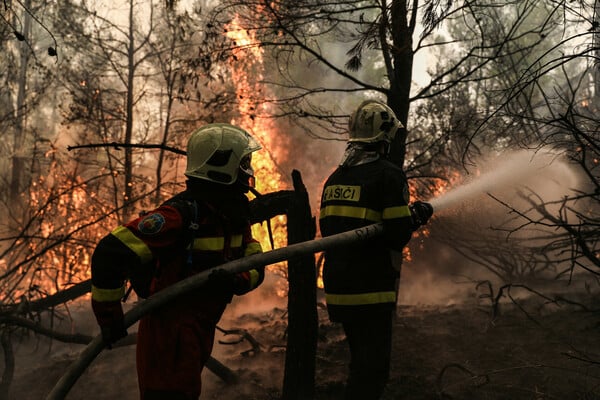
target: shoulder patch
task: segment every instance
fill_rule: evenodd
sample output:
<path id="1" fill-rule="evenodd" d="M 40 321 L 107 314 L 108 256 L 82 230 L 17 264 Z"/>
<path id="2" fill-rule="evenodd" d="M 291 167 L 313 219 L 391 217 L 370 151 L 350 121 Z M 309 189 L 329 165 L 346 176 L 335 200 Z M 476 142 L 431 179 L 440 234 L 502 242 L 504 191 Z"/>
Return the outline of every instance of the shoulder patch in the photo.
<path id="1" fill-rule="evenodd" d="M 163 215 L 159 213 L 153 213 L 144 217 L 138 224 L 138 230 L 142 233 L 148 235 L 152 235 L 157 233 L 161 230 L 165 223 L 165 219 Z"/>

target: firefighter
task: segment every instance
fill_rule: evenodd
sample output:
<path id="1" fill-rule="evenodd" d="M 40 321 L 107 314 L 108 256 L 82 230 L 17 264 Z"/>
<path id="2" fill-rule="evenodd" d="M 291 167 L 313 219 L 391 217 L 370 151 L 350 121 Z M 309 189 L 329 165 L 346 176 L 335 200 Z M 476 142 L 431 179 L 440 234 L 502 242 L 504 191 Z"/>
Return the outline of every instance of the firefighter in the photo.
<path id="1" fill-rule="evenodd" d="M 123 321 L 121 300 L 125 292 L 125 282 L 129 279 L 140 296 L 151 295 L 187 277 L 234 259 L 261 252 L 261 245 L 251 236 L 247 192 L 254 182 L 251 154 L 261 148 L 257 141 L 244 130 L 230 124 L 209 124 L 193 132 L 187 144 L 186 190 L 176 195 L 154 210 L 115 229 L 98 243 L 92 258 L 92 307 L 105 342 L 109 346 L 127 334 Z M 242 295 L 259 286 L 264 278 L 264 267 L 237 274 L 231 274 L 222 269 L 215 270 L 201 289 L 183 296 L 144 317 L 139 323 L 136 354 L 137 370 L 141 400 L 172 399 L 198 399 L 201 391 L 201 372 L 212 351 L 216 325 L 233 295 Z"/>
<path id="2" fill-rule="evenodd" d="M 396 303 L 402 250 L 409 241 L 414 230 L 427 222 L 434 210 L 428 203 L 416 202 L 409 206 L 409 192 L 406 178 L 402 169 L 386 159 L 394 136 L 403 126 L 388 105 L 375 101 L 369 100 L 362 103 L 351 116 L 349 122 L 349 140 L 341 163 L 327 180 L 323 189 L 319 219 L 322 236 L 327 236 L 355 229 L 378 222 L 384 222 L 384 237 L 376 238 L 347 247 L 326 251 L 323 272 L 325 296 L 330 321 L 341 323 L 349 345 L 350 357 L 349 373 L 343 399 L 375 400 L 380 398 L 388 380 L 390 363 L 392 326 Z"/>

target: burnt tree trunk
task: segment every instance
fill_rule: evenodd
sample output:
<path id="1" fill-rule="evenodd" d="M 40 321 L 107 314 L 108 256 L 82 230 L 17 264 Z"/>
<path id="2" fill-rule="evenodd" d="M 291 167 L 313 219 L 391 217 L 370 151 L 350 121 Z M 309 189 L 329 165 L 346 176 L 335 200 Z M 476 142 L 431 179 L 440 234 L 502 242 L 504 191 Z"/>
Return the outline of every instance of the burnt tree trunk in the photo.
<path id="1" fill-rule="evenodd" d="M 299 400 L 314 399 L 315 373 L 315 365 L 318 329 L 318 321 L 316 303 L 316 267 L 313 253 L 291 258 L 288 261 L 288 321 L 286 355 L 284 378 L 282 393 L 282 400 Z M 299 171 L 293 170 L 292 175 L 294 190 L 279 191 L 262 195 L 250 203 L 252 219 L 250 223 L 257 223 L 282 214 L 287 215 L 287 223 L 288 245 L 308 241 L 314 239 L 316 228 L 315 221 L 311 214 L 308 193 L 304 185 Z"/>
<path id="2" fill-rule="evenodd" d="M 283 400 L 297 400 L 314 399 L 315 391 L 315 361 L 316 355 L 318 322 L 316 302 L 316 267 L 313 253 L 288 259 L 288 280 L 289 284 L 288 299 L 288 326 L 285 368 L 282 395 Z M 299 171 L 294 170 L 292 175 L 295 192 L 291 198 L 287 215 L 288 245 L 314 239 L 315 235 L 315 221 L 311 214 L 308 194 L 304 185 Z"/>

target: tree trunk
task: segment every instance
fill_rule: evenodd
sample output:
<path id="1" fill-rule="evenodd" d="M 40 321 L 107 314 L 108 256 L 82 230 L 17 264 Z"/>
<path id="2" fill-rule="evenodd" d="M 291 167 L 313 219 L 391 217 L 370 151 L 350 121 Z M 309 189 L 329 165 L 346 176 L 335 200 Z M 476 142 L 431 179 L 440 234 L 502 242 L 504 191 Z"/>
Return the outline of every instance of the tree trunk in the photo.
<path id="1" fill-rule="evenodd" d="M 282 395 L 283 400 L 298 400 L 313 399 L 315 394 L 315 361 L 316 355 L 318 322 L 316 302 L 316 267 L 313 253 L 288 259 L 288 279 L 289 283 L 288 300 L 288 324 L 285 368 Z M 298 243 L 314 239 L 315 235 L 315 221 L 311 214 L 309 199 L 299 171 L 294 170 L 292 174 L 295 192 L 290 203 L 287 218 L 288 244 Z"/>
<path id="2" fill-rule="evenodd" d="M 129 27 L 128 60 L 128 73 L 126 91 L 126 113 L 125 144 L 131 144 L 133 136 L 133 120 L 134 116 L 133 109 L 133 105 L 135 70 L 135 63 L 134 18 L 134 1 L 130 0 L 129 9 Z M 125 155 L 124 168 L 124 204 L 122 218 L 124 222 L 131 218 L 133 208 L 130 203 L 132 198 L 133 188 L 133 160 L 132 155 L 133 151 L 131 147 L 124 148 Z"/>
<path id="3" fill-rule="evenodd" d="M 30 43 L 31 17 L 28 12 L 23 12 L 23 31 L 21 32 L 25 39 L 19 43 L 20 53 L 20 59 L 18 85 L 15 112 L 15 117 L 14 136 L 10 190 L 9 194 L 13 211 L 19 212 L 24 210 L 23 201 L 20 197 L 22 192 L 26 187 L 27 167 L 26 140 L 26 95 L 28 71 L 28 63 L 30 56 Z M 26 9 L 30 9 L 30 1 L 25 1 L 24 6 Z"/>
<path id="4" fill-rule="evenodd" d="M 595 111 L 600 109 L 600 66 L 596 62 L 594 70 L 594 85 L 593 110 Z M 596 31 L 594 35 L 594 42 L 595 54 L 597 57 L 600 56 L 600 32 Z M 594 21 L 596 24 L 600 24 L 600 15 L 597 13 L 600 13 L 600 3 L 595 1 L 594 10 L 595 19 Z"/>
<path id="5" fill-rule="evenodd" d="M 390 79 L 390 86 L 388 94 L 388 104 L 405 127 L 407 126 L 410 103 L 410 94 L 414 53 L 412 47 L 412 38 L 414 30 L 413 20 L 417 17 L 413 15 L 409 20 L 407 17 L 407 0 L 393 0 L 391 6 L 390 21 L 393 45 L 392 58 L 388 67 L 388 75 Z M 403 169 L 406 153 L 407 129 L 401 129 L 397 133 L 392 144 L 390 152 L 390 160 Z M 417 11 L 413 10 L 413 14 Z"/>

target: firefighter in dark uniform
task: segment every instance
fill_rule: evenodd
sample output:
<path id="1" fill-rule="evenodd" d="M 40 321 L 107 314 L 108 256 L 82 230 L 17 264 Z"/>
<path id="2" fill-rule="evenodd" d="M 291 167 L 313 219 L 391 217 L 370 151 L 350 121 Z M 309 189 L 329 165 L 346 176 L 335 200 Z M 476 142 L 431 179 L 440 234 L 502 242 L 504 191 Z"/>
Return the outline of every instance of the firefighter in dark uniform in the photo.
<path id="1" fill-rule="evenodd" d="M 391 109 L 383 103 L 369 100 L 362 103 L 352 115 L 349 122 L 349 141 L 342 162 L 325 183 L 321 199 L 320 220 L 320 229 L 323 236 L 328 236 L 379 222 L 384 224 L 384 236 L 345 247 L 326 251 L 323 272 L 325 296 L 330 320 L 342 324 L 349 346 L 351 359 L 344 399 L 379 400 L 389 376 L 392 324 L 397 298 L 397 284 L 400 273 L 399 261 L 393 262 L 392 258 L 401 260 L 401 253 L 416 228 L 426 222 L 434 211 L 428 203 L 416 202 L 409 206 L 409 191 L 403 170 L 386 159 L 392 141 L 397 131 L 403 127 Z"/>
<path id="2" fill-rule="evenodd" d="M 169 200 L 156 209 L 115 229 L 98 243 L 92 258 L 92 307 L 104 339 L 108 346 L 126 335 L 121 304 L 127 278 L 144 292 L 144 276 L 149 276 L 148 292 L 142 295 L 151 295 L 187 277 L 234 259 L 262 252 L 260 244 L 252 238 L 248 221 L 249 213 L 248 200 L 245 194 L 254 180 L 253 171 L 250 164 L 252 153 L 262 148 L 246 131 L 228 124 L 210 124 L 193 132 L 187 145 L 187 189 Z M 212 272 L 204 288 L 179 298 L 144 317 L 139 323 L 137 349 L 137 368 L 141 400 L 199 399 L 201 390 L 201 372 L 212 351 L 216 325 L 233 295 L 241 295 L 257 287 L 264 279 L 264 268 L 257 268 L 248 272 L 230 274 L 221 269 Z"/>

